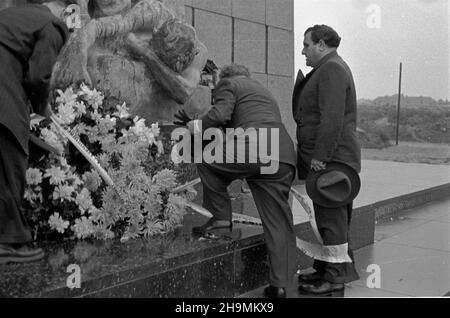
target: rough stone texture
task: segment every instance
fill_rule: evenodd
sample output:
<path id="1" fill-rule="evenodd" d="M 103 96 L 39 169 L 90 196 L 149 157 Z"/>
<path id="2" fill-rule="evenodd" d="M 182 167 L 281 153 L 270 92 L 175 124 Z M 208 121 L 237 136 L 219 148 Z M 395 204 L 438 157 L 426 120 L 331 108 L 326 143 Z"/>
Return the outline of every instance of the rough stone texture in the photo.
<path id="1" fill-rule="evenodd" d="M 176 110 L 190 97 L 182 88 L 172 85 L 170 90 L 162 88 L 161 81 L 167 81 L 167 79 L 160 77 L 153 72 L 151 73 L 149 68 L 154 66 L 149 66 L 147 60 L 137 59 L 132 56 L 124 43 L 125 34 L 96 40 L 94 45 L 89 48 L 87 70 L 95 88 L 105 93 L 105 104 L 114 106 L 118 103 L 126 102 L 132 112 L 146 119 L 150 122 L 170 123 Z M 62 51 L 54 68 L 53 84 L 58 88 L 63 88 L 72 83 L 77 83 L 86 79 L 81 67 L 84 62 L 81 57 L 81 45 L 87 41 L 81 35 L 90 32 L 83 29 L 72 35 L 69 41 Z M 184 0 L 163 0 L 165 6 L 181 19 L 185 18 L 185 11 Z M 147 39 L 150 34 L 139 32 L 139 36 Z M 169 75 L 171 82 L 175 83 L 174 75 Z M 142 43 L 147 44 L 146 39 Z M 179 98 L 176 95 L 185 97 Z"/>
<path id="2" fill-rule="evenodd" d="M 146 118 L 149 122 L 154 122 L 158 120 L 162 122 L 171 122 L 175 111 L 179 106 L 162 90 L 149 73 L 145 65 L 141 62 L 134 61 L 112 53 L 102 52 L 96 53 L 96 63 L 94 67 L 90 68 L 90 73 L 97 89 L 104 92 L 107 103 L 113 104 L 125 101 L 130 106 L 132 111 L 140 116 Z"/>
<path id="3" fill-rule="evenodd" d="M 185 11 L 184 7 L 185 3 L 185 0 L 160 0 L 164 5 L 171 9 L 174 14 L 179 18 L 182 20 L 186 19 L 185 18 Z"/>
<path id="4" fill-rule="evenodd" d="M 21 5 L 26 3 L 26 0 L 3 0 L 1 1 L 0 2 L 0 10 L 13 6 Z"/>
<path id="5" fill-rule="evenodd" d="M 268 25 L 293 31 L 294 23 L 294 19 L 293 0 L 266 0 L 266 24 Z"/>
<path id="6" fill-rule="evenodd" d="M 245 65 L 253 72 L 265 73 L 265 69 L 266 51 L 265 53 L 266 41 L 266 29 L 264 25 L 236 19 L 234 31 L 235 31 L 234 42 L 234 62 Z"/>
<path id="7" fill-rule="evenodd" d="M 293 32 L 271 27 L 269 27 L 268 34 L 268 74 L 289 76 L 294 77 L 294 36 Z"/>
<path id="8" fill-rule="evenodd" d="M 211 102 L 211 91 L 208 87 L 204 86 L 199 86 L 194 92 L 190 99 L 183 107 L 191 118 L 199 118 L 207 113 L 210 109 L 212 107 Z"/>
<path id="9" fill-rule="evenodd" d="M 229 17 L 213 13 L 197 9 L 199 10 L 195 10 L 195 27 L 199 39 L 205 44 L 208 49 L 208 58 L 212 59 L 218 67 L 231 63 L 232 49 L 232 19 Z"/>
<path id="10" fill-rule="evenodd" d="M 265 24 L 266 18 L 266 0 L 233 0 L 232 5 L 232 16 L 238 18 Z"/>

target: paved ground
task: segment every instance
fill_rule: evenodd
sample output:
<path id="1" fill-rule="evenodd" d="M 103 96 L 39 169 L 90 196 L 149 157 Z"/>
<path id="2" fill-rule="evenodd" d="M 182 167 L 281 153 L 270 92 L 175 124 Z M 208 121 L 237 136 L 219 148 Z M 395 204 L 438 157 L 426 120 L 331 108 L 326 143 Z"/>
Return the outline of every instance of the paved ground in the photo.
<path id="1" fill-rule="evenodd" d="M 376 226 L 375 243 L 355 252 L 356 265 L 361 279 L 346 286 L 345 297 L 439 297 L 450 293 L 450 195 L 449 198 L 422 206 L 397 213 L 394 218 L 381 220 Z M 393 162 L 363 161 L 363 170 L 361 174 L 362 186 L 360 194 L 355 202 L 355 208 L 398 196 L 445 184 L 450 182 L 450 167 L 421 164 L 409 164 Z M 379 288 L 368 288 L 368 283 L 374 285 L 374 270 L 368 273 L 369 264 L 380 270 Z M 294 213 L 296 217 L 296 222 L 303 222 L 305 218 L 301 208 L 294 205 Z M 244 298 L 261 297 L 263 287 L 240 296 Z M 288 296 L 292 298 L 299 297 L 295 285 L 288 292 Z M 304 192 L 304 187 L 300 185 L 298 189 Z"/>
<path id="2" fill-rule="evenodd" d="M 384 220 L 376 225 L 375 244 L 356 251 L 355 256 L 357 267 L 362 279 L 352 283 L 350 288 L 346 289 L 345 297 L 440 297 L 450 292 L 450 198 L 438 202 L 434 202 L 418 208 L 403 211 L 397 214 L 395 218 Z M 381 285 L 379 289 L 370 289 L 366 287 L 369 276 L 374 272 L 368 273 L 367 269 L 370 264 L 376 264 L 380 267 Z"/>
<path id="3" fill-rule="evenodd" d="M 346 286 L 345 297 L 440 297 L 450 293 L 450 198 L 444 200 L 428 204 L 424 206 L 400 212 L 395 218 L 383 220 L 376 225 L 375 243 L 355 252 L 356 266 L 361 279 Z M 263 287 L 240 296 L 244 298 L 262 298 Z M 375 285 L 373 264 L 378 267 L 380 275 L 379 286 Z M 295 284 L 288 292 L 289 298 L 299 298 Z M 368 288 L 368 284 L 372 286 L 378 288 Z"/>
<path id="4" fill-rule="evenodd" d="M 383 161 L 363 160 L 362 165 L 362 170 L 360 175 L 361 181 L 361 190 L 353 204 L 355 208 L 368 205 L 388 199 L 427 189 L 433 187 L 448 183 L 450 183 L 450 165 L 411 164 L 407 163 Z M 293 205 L 294 221 L 295 224 L 301 223 L 307 221 L 306 215 L 300 205 L 294 201 Z M 297 185 L 296 189 L 307 197 L 304 185 Z M 313 205 L 309 200 L 310 206 Z"/>

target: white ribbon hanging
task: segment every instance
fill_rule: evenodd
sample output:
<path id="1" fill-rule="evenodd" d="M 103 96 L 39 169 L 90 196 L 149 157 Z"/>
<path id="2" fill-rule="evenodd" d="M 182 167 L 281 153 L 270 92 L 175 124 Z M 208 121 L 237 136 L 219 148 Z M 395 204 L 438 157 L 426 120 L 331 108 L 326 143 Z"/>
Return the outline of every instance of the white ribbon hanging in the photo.
<path id="1" fill-rule="evenodd" d="M 313 243 L 301 240 L 297 236 L 296 241 L 297 248 L 311 258 L 331 263 L 347 263 L 352 261 L 348 254 L 348 243 L 337 245 L 323 245 L 323 240 L 318 229 L 315 219 L 314 211 L 300 193 L 292 187 L 291 192 L 293 196 L 301 205 L 308 216 L 312 228 L 317 240 L 320 244 Z M 233 213 L 232 218 L 233 222 L 244 223 L 255 225 L 262 226 L 261 219 L 241 214 Z M 188 206 L 194 211 L 203 215 L 206 217 L 213 217 L 212 213 L 198 204 L 189 201 Z M 201 182 L 200 177 L 194 180 L 173 190 L 172 193 L 177 193 L 187 189 Z"/>

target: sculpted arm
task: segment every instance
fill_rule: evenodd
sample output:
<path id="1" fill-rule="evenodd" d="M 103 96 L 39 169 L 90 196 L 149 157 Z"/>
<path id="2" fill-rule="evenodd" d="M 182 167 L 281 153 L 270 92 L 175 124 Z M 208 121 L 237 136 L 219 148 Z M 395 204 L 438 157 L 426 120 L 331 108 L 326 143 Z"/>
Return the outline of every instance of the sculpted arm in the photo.
<path id="1" fill-rule="evenodd" d="M 196 69 L 188 70 L 189 67 L 183 72 L 185 77 L 175 72 L 165 65 L 152 50 L 146 47 L 132 34 L 130 34 L 127 39 L 127 46 L 133 53 L 141 58 L 148 67 L 154 78 L 158 79 L 158 83 L 166 90 L 177 103 L 182 104 L 186 103 L 196 87 L 200 79 L 201 70 L 197 71 L 197 67 L 201 67 L 201 61 L 196 61 L 195 57 L 191 66 L 196 65 Z M 200 59 L 204 59 L 205 50 L 201 56 L 197 55 Z"/>
<path id="2" fill-rule="evenodd" d="M 151 0 L 145 0 L 138 3 L 133 7 L 123 16 L 119 14 L 90 20 L 86 25 L 72 35 L 64 49 L 56 66 L 52 80 L 52 86 L 65 86 L 76 82 L 83 81 L 92 86 L 92 81 L 87 68 L 89 53 L 89 49 L 93 46 L 97 39 L 104 38 L 122 36 L 135 31 L 147 31 L 153 33 L 166 21 L 174 17 L 172 13 L 159 1 Z"/>
<path id="3" fill-rule="evenodd" d="M 95 24 L 95 38 L 105 38 L 119 35 L 123 35 L 140 30 L 145 30 L 153 33 L 166 21 L 175 17 L 170 10 L 161 3 L 162 2 L 151 0 L 148 0 L 139 2 L 127 12 L 124 16 L 120 15 L 99 18 L 90 22 Z"/>

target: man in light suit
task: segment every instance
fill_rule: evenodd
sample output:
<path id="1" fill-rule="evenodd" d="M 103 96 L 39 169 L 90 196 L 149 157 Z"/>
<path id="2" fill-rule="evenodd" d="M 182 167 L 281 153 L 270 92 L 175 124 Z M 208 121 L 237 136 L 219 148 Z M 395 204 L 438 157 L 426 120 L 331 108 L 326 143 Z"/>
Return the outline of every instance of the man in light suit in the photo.
<path id="1" fill-rule="evenodd" d="M 201 226 L 193 228 L 194 232 L 199 234 L 220 229 L 232 229 L 232 207 L 227 188 L 233 180 L 246 178 L 262 221 L 270 264 L 269 285 L 264 291 L 264 295 L 269 298 L 286 298 L 286 289 L 291 283 L 296 270 L 296 243 L 293 225 L 293 215 L 288 201 L 289 193 L 295 174 L 296 157 L 293 143 L 282 121 L 278 105 L 272 94 L 261 84 L 250 77 L 250 73 L 246 67 L 234 64 L 222 68 L 219 76 L 220 80 L 214 91 L 214 105 L 210 111 L 199 120 L 190 121 L 184 116 L 176 115 L 182 125 L 186 124 L 192 134 L 196 132 L 196 126 L 202 125 L 201 130 L 205 131 L 209 128 L 221 128 L 228 131 L 235 129 L 237 140 L 237 151 L 230 151 L 223 143 L 217 144 L 216 153 L 223 153 L 223 162 L 201 162 L 197 167 L 203 186 L 203 206 L 213 214 L 213 218 Z M 242 137 L 243 133 L 255 130 L 256 139 Z M 224 143 L 232 141 L 235 137 L 227 132 L 223 137 Z M 264 137 L 259 133 L 264 130 L 268 134 Z M 220 144 L 224 148 L 218 150 Z M 266 154 L 272 154 L 268 159 Z M 245 149 L 242 153 L 238 149 Z M 278 154 L 275 159 L 273 154 Z M 261 148 L 268 150 L 263 152 Z"/>
<path id="2" fill-rule="evenodd" d="M 356 135 L 357 113 L 357 103 L 355 87 L 352 74 L 350 68 L 337 53 L 341 39 L 335 30 L 325 25 L 317 25 L 307 29 L 304 35 L 303 49 L 302 54 L 306 56 L 306 65 L 314 69 L 304 78 L 300 70 L 295 86 L 293 96 L 293 115 L 297 125 L 297 166 L 300 179 L 306 179 L 311 173 L 327 169 L 327 164 L 336 163 L 346 165 L 358 173 L 361 169 L 361 159 L 360 148 Z M 346 283 L 353 281 L 359 278 L 353 262 L 341 263 L 334 263 L 315 260 L 314 265 L 316 272 L 310 275 L 299 275 L 300 290 L 306 292 L 314 294 L 323 294 L 343 290 Z M 352 201 L 344 206 L 324 207 L 313 201 L 318 227 L 326 246 L 344 248 L 352 260 L 352 252 L 348 247 L 348 234 L 352 211 Z"/>
<path id="3" fill-rule="evenodd" d="M 51 113 L 47 102 L 51 72 L 59 52 L 68 38 L 69 31 L 62 20 L 64 8 L 73 1 L 48 1 L 43 4 L 34 4 L 8 8 L 0 11 L 0 263 L 36 261 L 44 256 L 42 249 L 36 248 L 30 248 L 27 244 L 32 238 L 21 207 L 26 183 L 26 170 L 28 165 L 30 125 L 30 115 L 29 102 L 33 108 L 33 112 L 43 115 L 47 115 Z"/>

